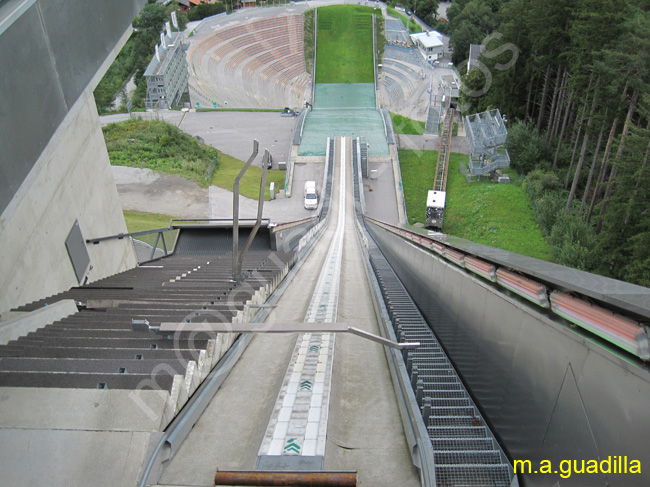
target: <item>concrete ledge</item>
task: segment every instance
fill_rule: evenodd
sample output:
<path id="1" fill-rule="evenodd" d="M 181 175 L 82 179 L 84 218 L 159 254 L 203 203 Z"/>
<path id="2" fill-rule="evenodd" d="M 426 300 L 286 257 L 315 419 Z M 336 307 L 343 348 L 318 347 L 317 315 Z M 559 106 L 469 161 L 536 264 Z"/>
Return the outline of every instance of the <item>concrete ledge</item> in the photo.
<path id="1" fill-rule="evenodd" d="M 0 429 L 0 447 L 3 453 L 0 463 L 3 485 L 10 485 L 14 487 L 28 487 L 38 485 L 45 485 L 49 487 L 90 486 L 96 487 L 135 486 L 149 439 L 151 433 L 143 432 L 119 432 L 68 430 Z"/>
<path id="2" fill-rule="evenodd" d="M 368 162 L 371 163 L 391 163 L 393 162 L 393 158 L 389 155 L 390 156 L 369 156 L 368 158 Z"/>
<path id="3" fill-rule="evenodd" d="M 297 156 L 294 162 L 294 163 L 298 164 L 315 163 L 320 163 L 325 162 L 325 157 L 323 156 Z"/>
<path id="4" fill-rule="evenodd" d="M 47 325 L 78 312 L 76 305 L 74 300 L 63 300 L 28 313 L 11 313 L 8 320 L 0 319 L 0 344 L 5 345 L 9 342 Z"/>
<path id="5" fill-rule="evenodd" d="M 137 390 L 110 390 L 4 387 L 0 389 L 0 430 L 13 428 L 22 429 L 47 429 L 101 431 L 136 431 L 147 432 L 156 431 L 160 428 L 163 409 L 168 395 L 168 391 L 143 389 Z"/>

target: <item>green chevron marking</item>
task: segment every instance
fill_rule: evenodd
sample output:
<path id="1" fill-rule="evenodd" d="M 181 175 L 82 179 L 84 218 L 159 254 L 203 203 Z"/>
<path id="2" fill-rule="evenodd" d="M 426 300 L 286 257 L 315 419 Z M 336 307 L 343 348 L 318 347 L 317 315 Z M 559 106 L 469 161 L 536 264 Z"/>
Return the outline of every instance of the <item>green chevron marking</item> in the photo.
<path id="1" fill-rule="evenodd" d="M 284 448 L 284 452 L 291 452 L 300 453 L 301 447 L 299 444 L 295 443 L 297 439 L 295 438 L 290 438 Z"/>

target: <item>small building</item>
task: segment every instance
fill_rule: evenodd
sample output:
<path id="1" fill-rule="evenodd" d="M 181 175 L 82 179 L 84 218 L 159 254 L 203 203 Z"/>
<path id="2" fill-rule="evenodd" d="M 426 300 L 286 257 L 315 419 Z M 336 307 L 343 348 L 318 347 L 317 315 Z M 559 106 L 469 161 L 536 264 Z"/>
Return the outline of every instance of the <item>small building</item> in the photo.
<path id="1" fill-rule="evenodd" d="M 427 31 L 422 33 L 412 34 L 410 36 L 413 41 L 419 48 L 428 62 L 434 62 L 443 56 L 444 50 L 444 43 L 442 38 L 442 34 L 436 31 Z"/>
<path id="2" fill-rule="evenodd" d="M 182 96 L 188 89 L 189 71 L 186 56 L 185 47 L 182 42 L 182 34 L 178 32 L 172 32 L 167 28 L 167 35 L 161 33 L 161 44 L 156 46 L 156 51 L 144 74 L 147 84 L 147 95 L 145 99 L 145 109 L 152 109 L 161 108 L 166 109 L 178 106 Z"/>

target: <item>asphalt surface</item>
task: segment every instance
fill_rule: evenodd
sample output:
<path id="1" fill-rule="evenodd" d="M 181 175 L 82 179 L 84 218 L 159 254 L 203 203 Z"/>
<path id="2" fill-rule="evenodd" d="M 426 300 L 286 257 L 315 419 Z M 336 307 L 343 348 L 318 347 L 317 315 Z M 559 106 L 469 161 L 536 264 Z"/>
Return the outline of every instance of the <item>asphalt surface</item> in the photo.
<path id="1" fill-rule="evenodd" d="M 253 163 L 261 167 L 264 150 L 268 148 L 273 158 L 273 166 L 276 170 L 278 161 L 287 161 L 296 117 L 283 117 L 277 112 L 232 112 L 228 111 L 188 112 L 162 110 L 154 112 L 109 115 L 100 117 L 102 125 L 134 118 L 163 120 L 177 126 L 190 135 L 201 137 L 204 142 L 244 162 L 251 156 L 254 138 L 259 141 L 259 152 Z M 113 166 L 113 172 L 123 209 L 164 214 L 179 218 L 206 218 L 225 219 L 232 218 L 233 192 L 214 186 L 203 188 L 194 182 L 174 175 L 156 173 L 151 170 Z M 284 198 L 280 188 L 276 188 L 276 199 L 264 203 L 263 217 L 277 223 L 299 220 L 313 215 L 313 211 L 306 210 L 301 195 L 305 180 L 316 180 L 319 191 L 323 174 L 322 164 L 296 164 L 294 171 L 294 198 Z M 257 201 L 240 195 L 240 217 L 253 219 L 257 213 Z"/>

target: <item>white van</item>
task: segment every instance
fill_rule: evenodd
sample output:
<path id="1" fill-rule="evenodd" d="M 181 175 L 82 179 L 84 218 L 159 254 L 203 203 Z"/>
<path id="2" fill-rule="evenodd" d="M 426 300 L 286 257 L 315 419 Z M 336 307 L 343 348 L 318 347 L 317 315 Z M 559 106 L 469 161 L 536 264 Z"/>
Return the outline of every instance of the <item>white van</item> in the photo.
<path id="1" fill-rule="evenodd" d="M 304 205 L 305 209 L 317 209 L 318 205 L 318 196 L 316 188 L 316 181 L 306 181 L 304 189 Z"/>

